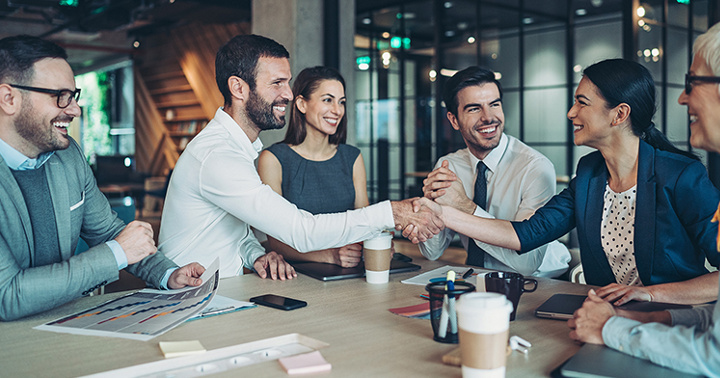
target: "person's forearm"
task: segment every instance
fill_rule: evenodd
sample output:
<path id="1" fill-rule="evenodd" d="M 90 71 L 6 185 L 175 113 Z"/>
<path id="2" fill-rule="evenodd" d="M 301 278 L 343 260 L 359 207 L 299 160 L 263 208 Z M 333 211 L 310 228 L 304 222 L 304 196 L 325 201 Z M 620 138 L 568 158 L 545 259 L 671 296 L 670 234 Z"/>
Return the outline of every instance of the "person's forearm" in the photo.
<path id="1" fill-rule="evenodd" d="M 652 295 L 652 301 L 682 304 L 697 304 L 706 303 L 717 299 L 718 295 L 718 282 L 719 272 L 713 272 L 689 280 L 678 282 L 654 285 L 646 287 Z"/>
<path id="2" fill-rule="evenodd" d="M 303 253 L 298 251 L 284 243 L 283 243 L 278 240 L 268 236 L 268 251 L 274 251 L 282 255 L 287 261 L 299 261 L 318 262 L 336 264 L 338 263 L 334 257 L 334 251 L 338 248 L 333 248 L 322 250 Z"/>
<path id="3" fill-rule="evenodd" d="M 644 323 L 659 323 L 667 325 L 672 325 L 672 319 L 670 313 L 667 311 L 658 311 L 648 312 L 632 311 L 617 309 L 616 310 L 617 315 L 623 317 L 634 320 Z"/>
<path id="4" fill-rule="evenodd" d="M 443 206 L 442 217 L 445 226 L 459 233 L 466 235 L 471 238 L 490 244 L 514 250 L 521 250 L 521 244 L 514 229 L 509 221 L 494 219 L 488 219 L 475 216 L 447 206 Z"/>

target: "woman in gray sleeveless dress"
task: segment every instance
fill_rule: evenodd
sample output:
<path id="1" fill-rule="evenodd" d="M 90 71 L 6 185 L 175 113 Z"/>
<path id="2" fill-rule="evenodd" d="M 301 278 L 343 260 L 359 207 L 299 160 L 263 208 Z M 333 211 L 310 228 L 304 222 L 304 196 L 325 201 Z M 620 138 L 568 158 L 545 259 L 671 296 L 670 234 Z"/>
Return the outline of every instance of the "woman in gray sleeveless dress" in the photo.
<path id="1" fill-rule="evenodd" d="M 300 208 L 314 214 L 342 212 L 368 205 L 365 165 L 359 149 L 345 144 L 347 125 L 345 113 L 345 83 L 341 75 L 332 68 L 318 66 L 303 70 L 297 77 L 293 86 L 294 100 L 290 108 L 290 120 L 285 139 L 281 142 L 271 146 L 261 153 L 258 160 L 258 171 L 263 182 Z M 310 261 L 331 263 L 345 267 L 354 267 L 361 261 L 362 247 L 358 243 L 320 251 L 297 251 L 272 237 L 268 237 L 269 248 L 281 254 L 289 261 Z"/>

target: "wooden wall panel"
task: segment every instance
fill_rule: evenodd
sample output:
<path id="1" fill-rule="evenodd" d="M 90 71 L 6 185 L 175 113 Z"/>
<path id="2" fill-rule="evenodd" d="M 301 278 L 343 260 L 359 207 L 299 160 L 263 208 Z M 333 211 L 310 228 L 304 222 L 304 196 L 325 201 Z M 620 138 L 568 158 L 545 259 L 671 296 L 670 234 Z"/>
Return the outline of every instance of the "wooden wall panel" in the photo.
<path id="1" fill-rule="evenodd" d="M 137 60 L 136 81 L 136 155 L 138 170 L 153 175 L 164 175 L 165 169 L 173 167 L 186 143 L 209 120 L 213 118 L 218 107 L 222 106 L 223 100 L 215 82 L 214 60 L 219 48 L 236 35 L 250 33 L 250 23 L 218 24 L 197 24 L 183 25 L 183 26 L 171 31 L 148 38 L 143 44 L 143 52 Z M 199 124 L 187 133 L 187 122 L 195 123 Z M 171 120 L 168 114 L 174 115 Z"/>
<path id="2" fill-rule="evenodd" d="M 148 173 L 152 175 L 163 175 L 166 168 L 172 168 L 179 157 L 176 147 L 171 139 L 167 138 L 167 130 L 151 96 L 136 66 L 134 71 L 135 95 L 136 155 L 137 171 Z"/>

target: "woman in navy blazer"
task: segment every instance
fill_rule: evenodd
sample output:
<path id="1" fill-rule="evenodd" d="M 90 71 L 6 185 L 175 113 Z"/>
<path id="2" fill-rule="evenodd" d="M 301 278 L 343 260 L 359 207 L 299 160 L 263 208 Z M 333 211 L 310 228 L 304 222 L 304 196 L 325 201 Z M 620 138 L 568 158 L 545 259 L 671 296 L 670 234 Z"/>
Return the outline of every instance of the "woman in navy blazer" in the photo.
<path id="1" fill-rule="evenodd" d="M 447 227 L 476 239 L 519 251 L 523 253 L 556 239 L 577 226 L 584 274 L 587 284 L 605 286 L 597 291 L 600 296 L 617 305 L 636 300 L 694 304 L 714 300 L 718 294 L 718 272 L 708 273 L 704 265 L 706 257 L 714 267 L 720 265 L 720 256 L 715 250 L 717 223 L 710 223 L 720 198 L 720 194 L 710 181 L 705 168 L 695 156 L 674 147 L 651 123 L 655 108 L 655 85 L 649 72 L 641 64 L 614 58 L 587 67 L 575 93 L 576 102 L 567 114 L 574 125 L 574 144 L 590 146 L 599 150 L 581 158 L 576 175 L 565 190 L 553 198 L 530 218 L 521 223 L 479 218 L 423 199 L 416 205 L 425 204 L 440 213 Z M 607 231 L 604 227 L 621 220 L 607 212 L 613 205 L 604 198 L 614 193 L 634 198 L 634 224 L 631 217 L 623 227 L 633 228 L 634 233 L 622 248 L 629 247 L 630 251 L 619 257 L 609 246 L 615 238 L 628 236 L 620 231 Z M 616 265 L 625 265 L 636 270 L 632 286 L 616 283 L 618 277 L 624 277 L 625 271 L 611 267 L 610 259 Z"/>

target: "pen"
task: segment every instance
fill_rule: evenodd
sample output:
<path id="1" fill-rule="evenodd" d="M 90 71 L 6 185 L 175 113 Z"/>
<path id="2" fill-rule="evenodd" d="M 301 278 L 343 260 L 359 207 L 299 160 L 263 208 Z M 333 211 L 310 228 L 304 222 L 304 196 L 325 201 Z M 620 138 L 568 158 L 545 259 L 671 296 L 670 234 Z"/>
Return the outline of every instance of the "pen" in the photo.
<path id="1" fill-rule="evenodd" d="M 438 332 L 438 336 L 443 339 L 447 336 L 447 332 L 449 317 L 449 297 L 446 293 L 443 298 L 441 315 L 439 323 Z M 454 281 L 455 271 L 449 270 L 445 279 L 446 283 L 445 289 L 448 290 L 448 284 L 452 278 Z"/>
<path id="2" fill-rule="evenodd" d="M 200 314 L 201 317 L 205 317 L 220 314 L 226 312 L 228 312 L 235 309 L 235 307 L 231 306 L 223 308 L 222 308 L 206 312 Z"/>
<path id="3" fill-rule="evenodd" d="M 457 325 L 457 319 L 455 307 L 455 294 L 448 294 L 448 315 L 452 334 L 457 334 L 458 330 Z M 455 275 L 455 271 L 449 271 L 447 279 L 447 289 L 450 293 L 455 290 L 454 285 Z"/>
<path id="4" fill-rule="evenodd" d="M 463 279 L 465 279 L 469 277 L 474 271 L 474 270 L 475 269 L 471 268 L 467 270 L 462 276 Z"/>

